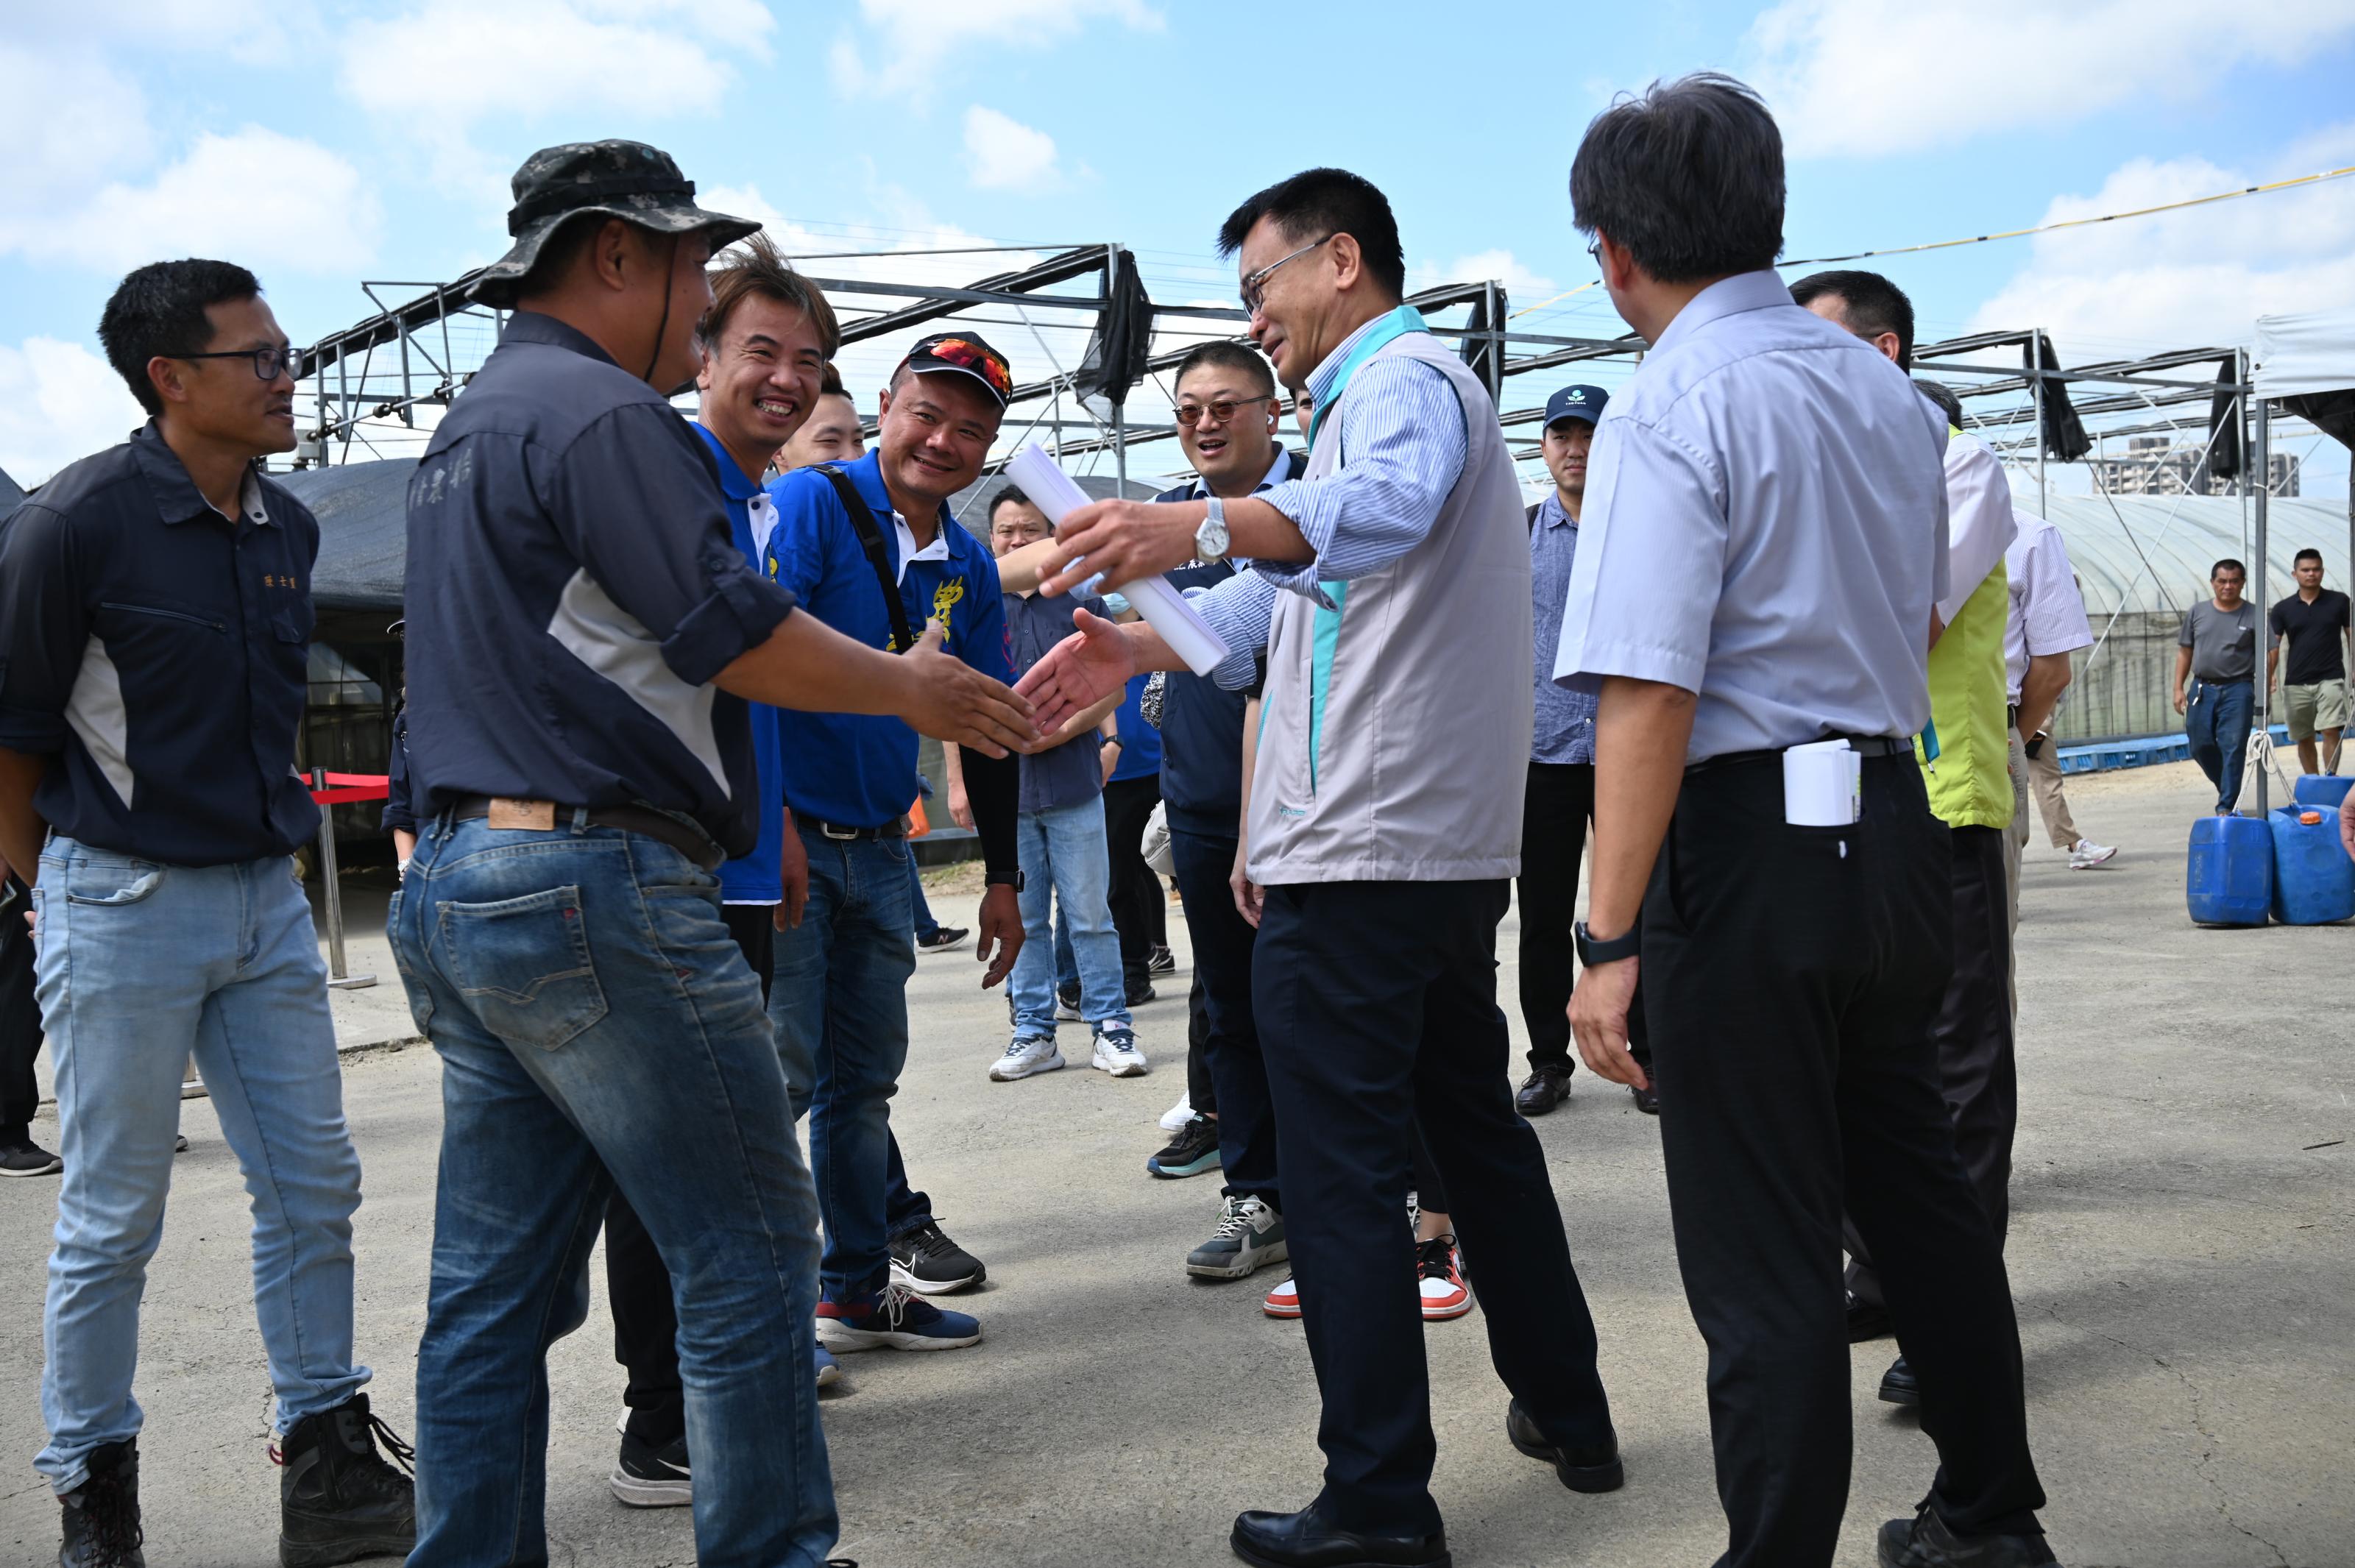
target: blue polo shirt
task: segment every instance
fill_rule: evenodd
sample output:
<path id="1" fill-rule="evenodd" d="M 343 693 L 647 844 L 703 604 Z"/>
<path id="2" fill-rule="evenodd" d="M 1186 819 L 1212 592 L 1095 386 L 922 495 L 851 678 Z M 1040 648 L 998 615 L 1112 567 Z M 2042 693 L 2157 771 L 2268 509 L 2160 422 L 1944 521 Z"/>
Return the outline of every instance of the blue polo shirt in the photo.
<path id="1" fill-rule="evenodd" d="M 1162 766 L 1161 732 L 1144 720 L 1141 703 L 1145 687 L 1152 676 L 1142 673 L 1130 678 L 1122 703 L 1115 711 L 1115 731 L 1120 741 L 1119 753 L 1112 782 L 1155 775 Z"/>
<path id="2" fill-rule="evenodd" d="M 919 741 L 915 731 L 897 717 L 777 711 L 785 803 L 798 815 L 846 827 L 878 828 L 903 816 L 913 800 Z M 771 578 L 822 623 L 869 646 L 888 650 L 892 641 L 891 621 L 879 581 L 837 492 L 826 475 L 805 468 L 783 475 L 767 487 L 778 515 L 763 563 Z M 954 522 L 945 504 L 939 512 L 940 558 L 901 560 L 893 508 L 881 477 L 879 446 L 844 469 L 875 517 L 913 635 L 920 635 L 928 618 L 944 623 L 947 650 L 977 671 L 1012 685 L 996 562 L 975 537 Z"/>
<path id="3" fill-rule="evenodd" d="M 781 775 L 775 708 L 748 701 L 748 717 L 758 781 L 757 792 L 758 837 L 751 853 L 724 862 L 719 872 L 724 903 L 774 904 L 783 901 L 780 863 L 783 837 L 783 812 L 778 785 Z M 771 504 L 755 478 L 748 477 L 710 430 L 697 422 L 691 426 L 708 447 L 718 470 L 720 490 L 737 548 L 748 564 L 757 561 L 752 512 L 755 506 L 765 512 Z"/>
<path id="4" fill-rule="evenodd" d="M 285 855 L 315 836 L 320 816 L 294 766 L 297 731 L 307 694 L 307 648 L 314 620 L 309 584 L 320 534 L 314 517 L 292 494 L 253 469 L 233 519 L 212 507 L 151 421 L 126 443 L 68 466 L 0 523 L 0 748 L 56 758 L 36 788 L 35 807 L 57 832 L 92 848 L 197 868 Z"/>
<path id="5" fill-rule="evenodd" d="M 440 423 L 409 485 L 405 611 L 412 790 L 421 819 L 473 795 L 542 799 L 577 807 L 641 804 L 696 821 L 730 858 L 754 849 L 760 796 L 746 702 L 709 686 L 718 672 L 770 637 L 794 600 L 750 567 L 736 542 L 710 451 L 666 400 L 572 327 L 538 312 L 517 311 L 493 353 Z"/>

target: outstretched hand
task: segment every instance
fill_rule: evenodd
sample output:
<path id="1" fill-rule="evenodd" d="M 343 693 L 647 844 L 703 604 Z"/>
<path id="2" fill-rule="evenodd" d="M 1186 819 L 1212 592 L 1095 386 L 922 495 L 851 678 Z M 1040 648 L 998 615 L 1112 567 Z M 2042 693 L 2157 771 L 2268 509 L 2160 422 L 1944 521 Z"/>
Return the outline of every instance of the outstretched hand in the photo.
<path id="1" fill-rule="evenodd" d="M 944 628 L 936 619 L 928 624 L 922 637 L 902 657 L 911 677 L 912 699 L 901 717 L 921 733 L 974 749 L 994 758 L 1028 750 L 1052 727 L 1033 724 L 1033 703 L 944 651 Z"/>
<path id="2" fill-rule="evenodd" d="M 1123 688 L 1137 669 L 1133 646 L 1116 624 L 1082 608 L 1074 609 L 1075 634 L 1048 651 L 1018 683 L 1014 694 L 1029 704 L 1031 721 L 1044 736 L 1055 733 L 1071 717 Z"/>
<path id="3" fill-rule="evenodd" d="M 1108 498 L 1069 512 L 1056 531 L 1058 549 L 1039 563 L 1041 592 L 1064 593 L 1100 572 L 1106 586 L 1116 587 L 1183 566 L 1197 558 L 1196 530 L 1205 512 L 1199 502 L 1157 503 Z"/>

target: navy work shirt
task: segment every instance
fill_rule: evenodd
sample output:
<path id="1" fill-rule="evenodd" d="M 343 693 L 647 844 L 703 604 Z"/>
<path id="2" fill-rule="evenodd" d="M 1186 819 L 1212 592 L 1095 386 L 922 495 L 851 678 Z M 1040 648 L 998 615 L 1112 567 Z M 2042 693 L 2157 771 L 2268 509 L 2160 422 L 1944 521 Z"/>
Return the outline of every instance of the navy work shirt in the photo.
<path id="1" fill-rule="evenodd" d="M 1101 732 L 1092 729 L 1045 752 L 1019 758 L 1019 810 L 1027 814 L 1080 804 L 1102 793 Z M 1108 618 L 1108 609 L 1101 598 L 1006 592 L 1002 595 L 1007 644 L 1018 673 L 1024 673 L 1073 632 L 1075 606 Z"/>
<path id="2" fill-rule="evenodd" d="M 1253 678 L 1247 689 L 1229 691 L 1211 679 L 1181 670 L 1170 672 L 1165 687 L 1162 730 L 1161 791 L 1169 824 L 1185 830 L 1231 838 L 1238 837 L 1241 807 L 1241 774 L 1242 733 L 1247 698 L 1259 694 L 1260 681 Z M 1237 573 L 1231 561 L 1187 564 L 1166 575 L 1181 592 L 1209 588 Z M 1264 493 L 1277 483 L 1304 475 L 1307 464 L 1304 454 L 1281 451 L 1253 494 Z M 1208 489 L 1199 479 L 1161 493 L 1154 500 L 1162 502 L 1208 497 Z"/>
<path id="3" fill-rule="evenodd" d="M 783 901 L 781 861 L 783 829 L 777 709 L 763 703 L 748 702 L 748 717 L 758 782 L 755 796 L 758 816 L 755 845 L 750 853 L 723 863 L 719 872 L 724 903 L 774 904 Z M 698 423 L 692 426 L 709 451 L 718 471 L 720 488 L 735 544 L 749 564 L 757 562 L 755 534 L 774 520 L 771 503 L 756 479 L 746 475 L 709 429 Z"/>
<path id="4" fill-rule="evenodd" d="M 290 493 L 255 470 L 248 475 L 235 520 L 212 507 L 152 422 L 128 442 L 67 467 L 0 525 L 0 748 L 59 757 L 36 791 L 35 807 L 58 833 L 93 848 L 197 868 L 284 855 L 316 834 L 320 815 L 294 765 L 297 731 L 307 694 L 307 649 L 314 621 L 309 581 L 320 536 L 314 517 Z"/>
<path id="5" fill-rule="evenodd" d="M 709 686 L 719 670 L 767 639 L 794 607 L 794 599 L 750 568 L 736 545 L 710 453 L 677 410 L 577 330 L 547 315 L 524 310 L 438 427 L 409 487 L 405 612 L 413 793 L 421 817 L 475 795 L 550 800 L 564 807 L 641 804 L 697 820 L 730 858 L 754 848 L 759 792 L 745 702 Z"/>
<path id="6" fill-rule="evenodd" d="M 898 717 L 778 710 L 785 802 L 796 814 L 846 827 L 878 828 L 899 819 L 913 802 L 918 753 L 917 732 Z M 877 448 L 843 468 L 876 520 L 912 635 L 921 636 L 928 619 L 944 624 L 946 651 L 986 676 L 1012 685 L 995 559 L 941 506 L 934 545 L 904 560 Z M 880 581 L 829 478 L 806 467 L 783 475 L 768 487 L 778 516 L 765 554 L 770 575 L 827 625 L 868 646 L 889 650 L 894 635 Z"/>

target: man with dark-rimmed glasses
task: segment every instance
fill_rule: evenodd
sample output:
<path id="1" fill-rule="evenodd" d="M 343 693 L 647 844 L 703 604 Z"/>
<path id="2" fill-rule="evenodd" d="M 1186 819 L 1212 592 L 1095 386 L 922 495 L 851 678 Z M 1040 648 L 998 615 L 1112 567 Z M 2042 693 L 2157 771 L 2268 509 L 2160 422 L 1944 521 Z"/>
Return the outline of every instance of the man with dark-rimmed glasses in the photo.
<path id="1" fill-rule="evenodd" d="M 359 1201 L 359 1167 L 343 1115 L 332 1021 L 309 907 L 289 859 L 320 824 L 294 761 L 313 619 L 309 583 L 320 531 L 310 512 L 261 471 L 261 458 L 293 447 L 297 359 L 249 271 L 220 261 L 185 260 L 144 266 L 125 278 L 105 307 L 99 332 L 111 361 L 152 418 L 129 442 L 69 466 L 12 516 L 0 545 L 0 856 L 37 875 L 37 985 L 56 1066 L 64 1176 L 47 1297 L 41 1409 L 50 1439 L 35 1462 L 63 1504 L 63 1564 L 99 1568 L 141 1562 L 136 1441 L 144 1418 L 133 1392 L 144 1270 L 159 1242 L 187 1059 L 193 1054 L 253 1200 L 254 1299 L 274 1390 L 282 1476 L 281 1561 L 296 1568 L 409 1551 L 413 1536 L 411 1483 L 378 1455 L 364 1366 L 354 1365 L 352 1214 Z"/>

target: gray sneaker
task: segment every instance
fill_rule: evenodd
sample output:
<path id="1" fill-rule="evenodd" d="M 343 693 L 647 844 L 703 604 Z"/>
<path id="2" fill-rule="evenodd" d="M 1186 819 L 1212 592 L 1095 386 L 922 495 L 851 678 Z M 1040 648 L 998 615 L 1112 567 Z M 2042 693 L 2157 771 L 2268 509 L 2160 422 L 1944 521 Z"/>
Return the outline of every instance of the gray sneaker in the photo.
<path id="1" fill-rule="evenodd" d="M 1289 1255 L 1282 1217 L 1256 1196 L 1229 1197 L 1224 1201 L 1220 1219 L 1213 1236 L 1188 1254 L 1186 1266 L 1188 1274 L 1215 1278 L 1241 1278 L 1263 1265 L 1283 1261 Z"/>

